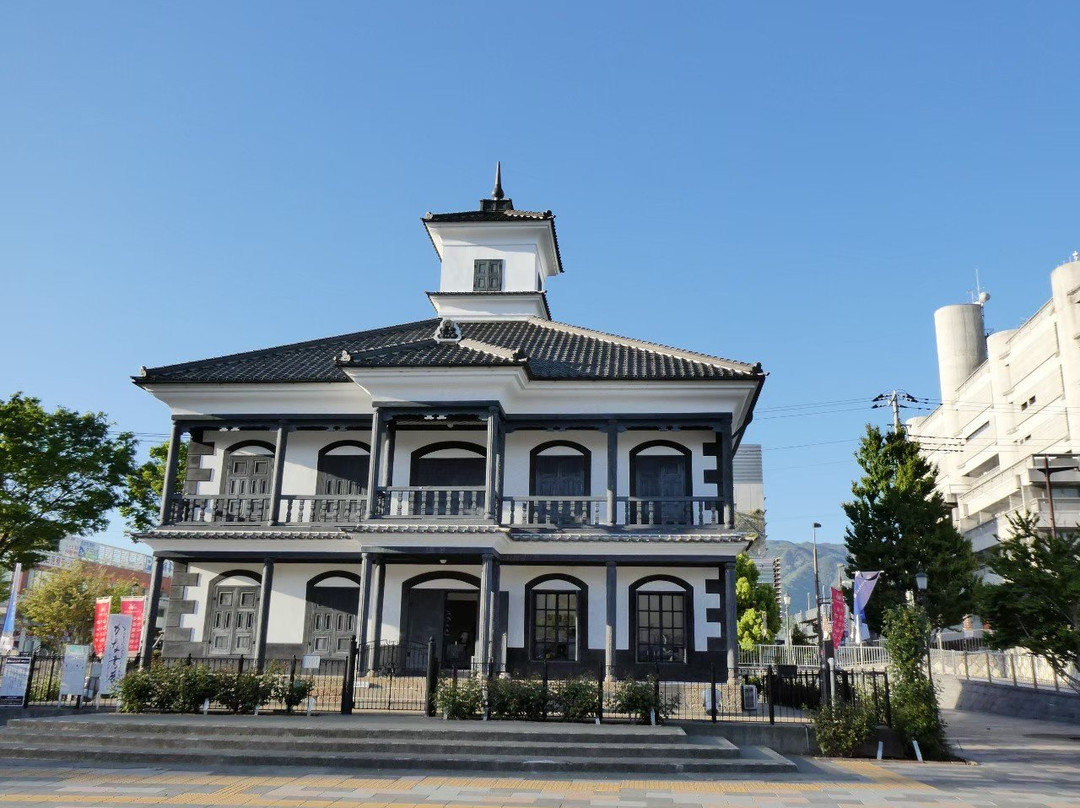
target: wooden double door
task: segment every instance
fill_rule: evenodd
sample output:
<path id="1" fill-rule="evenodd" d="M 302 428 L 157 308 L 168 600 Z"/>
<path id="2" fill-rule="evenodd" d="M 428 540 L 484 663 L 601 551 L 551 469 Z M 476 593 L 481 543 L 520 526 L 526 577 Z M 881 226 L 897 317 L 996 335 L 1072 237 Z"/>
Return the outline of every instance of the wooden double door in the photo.
<path id="1" fill-rule="evenodd" d="M 427 644 L 430 637 L 435 637 L 442 668 L 468 667 L 472 661 L 477 635 L 479 608 L 479 593 L 474 591 L 412 588 L 408 591 L 405 604 L 407 617 L 406 636 L 408 644 Z"/>
<path id="2" fill-rule="evenodd" d="M 215 587 L 209 621 L 209 653 L 216 655 L 249 655 L 253 653 L 258 620 L 259 590 L 258 586 L 221 586 Z"/>

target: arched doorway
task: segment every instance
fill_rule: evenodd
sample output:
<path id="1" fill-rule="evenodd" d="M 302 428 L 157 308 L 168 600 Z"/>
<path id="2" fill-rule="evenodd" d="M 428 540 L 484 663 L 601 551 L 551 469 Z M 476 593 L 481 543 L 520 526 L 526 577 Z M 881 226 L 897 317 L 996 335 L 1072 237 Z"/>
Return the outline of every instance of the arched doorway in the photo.
<path id="1" fill-rule="evenodd" d="M 258 614 L 261 578 L 257 573 L 241 570 L 227 572 L 215 577 L 210 584 L 204 637 L 209 655 L 249 655 L 253 653 L 258 625 Z"/>
<path id="2" fill-rule="evenodd" d="M 473 659 L 479 621 L 479 600 L 480 580 L 477 576 L 455 571 L 435 571 L 415 576 L 402 583 L 402 615 L 403 637 L 409 646 L 426 645 L 430 637 L 435 637 L 437 652 L 443 668 L 468 667 Z"/>

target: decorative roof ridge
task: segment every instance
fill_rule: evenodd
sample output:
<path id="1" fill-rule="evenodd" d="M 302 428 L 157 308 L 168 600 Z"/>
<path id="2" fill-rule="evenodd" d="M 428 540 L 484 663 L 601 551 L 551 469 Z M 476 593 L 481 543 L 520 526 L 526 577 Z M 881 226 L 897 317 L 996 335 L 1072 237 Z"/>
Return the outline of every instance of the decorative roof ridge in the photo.
<path id="1" fill-rule="evenodd" d="M 187 369 L 209 363 L 240 361 L 274 353 L 296 351 L 317 346 L 322 343 L 364 336 L 368 337 L 413 328 L 418 328 L 428 324 L 435 325 L 439 322 L 439 318 L 427 318 L 420 320 L 342 334 L 323 337 L 259 349 L 238 352 L 179 363 L 147 368 L 144 375 L 133 377 L 139 383 L 147 377 L 163 371 L 173 371 Z"/>
<path id="2" fill-rule="evenodd" d="M 350 351 L 343 349 L 334 359 L 336 365 L 347 365 L 356 362 L 366 357 L 377 356 L 404 350 L 409 350 L 424 347 L 431 347 L 437 342 L 432 337 L 393 345 L 379 346 L 355 351 Z"/>
<path id="3" fill-rule="evenodd" d="M 494 356 L 516 362 L 523 362 L 527 361 L 527 357 L 522 353 L 520 349 L 510 349 L 494 345 L 472 338 L 461 338 L 457 344 L 462 348 Z"/>
<path id="4" fill-rule="evenodd" d="M 697 352 L 657 343 L 632 338 L 553 320 L 544 320 L 531 316 L 527 321 L 538 326 L 597 339 L 601 341 L 630 346 L 655 353 L 664 354 L 689 361 L 716 366 L 722 365 L 736 366 L 727 369 L 759 375 L 764 375 L 760 361 L 753 364 Z"/>

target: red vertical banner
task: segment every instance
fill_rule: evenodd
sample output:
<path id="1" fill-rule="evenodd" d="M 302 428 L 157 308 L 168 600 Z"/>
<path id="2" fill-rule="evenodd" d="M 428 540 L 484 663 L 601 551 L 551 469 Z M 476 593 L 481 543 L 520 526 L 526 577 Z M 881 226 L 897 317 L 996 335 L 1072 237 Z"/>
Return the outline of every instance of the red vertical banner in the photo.
<path id="1" fill-rule="evenodd" d="M 96 602 L 94 615 L 93 634 L 93 646 L 95 655 L 101 657 L 105 650 L 107 635 L 107 627 L 108 619 L 111 609 L 111 598 L 98 598 Z"/>
<path id="2" fill-rule="evenodd" d="M 142 597 L 121 597 L 121 603 L 120 614 L 132 616 L 132 623 L 128 649 L 130 653 L 138 653 L 140 649 L 146 599 Z"/>
<path id="3" fill-rule="evenodd" d="M 842 590 L 834 587 L 831 591 L 832 628 L 831 631 L 834 651 L 839 648 L 846 635 L 847 620 L 846 619 L 846 604 Z"/>

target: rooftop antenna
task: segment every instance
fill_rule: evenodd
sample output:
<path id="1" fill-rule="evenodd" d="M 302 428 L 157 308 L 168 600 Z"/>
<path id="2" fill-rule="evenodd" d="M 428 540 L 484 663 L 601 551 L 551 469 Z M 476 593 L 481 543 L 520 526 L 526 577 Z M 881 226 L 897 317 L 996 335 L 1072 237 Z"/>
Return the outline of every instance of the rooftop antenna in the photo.
<path id="1" fill-rule="evenodd" d="M 971 298 L 971 302 L 980 306 L 984 306 L 990 299 L 990 295 L 987 291 L 983 290 L 981 286 L 979 269 L 976 266 L 975 270 L 976 280 L 976 289 L 974 292 L 970 292 Z"/>

